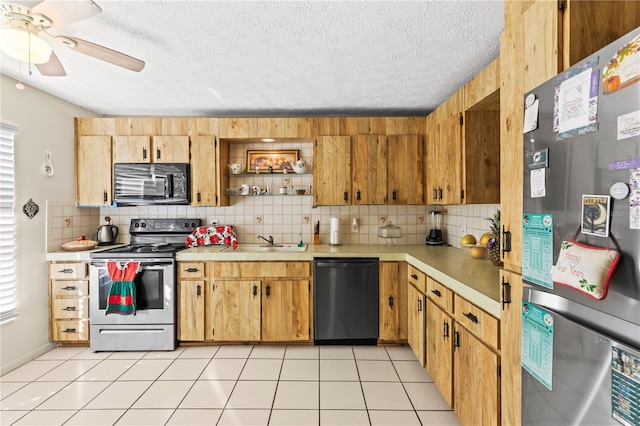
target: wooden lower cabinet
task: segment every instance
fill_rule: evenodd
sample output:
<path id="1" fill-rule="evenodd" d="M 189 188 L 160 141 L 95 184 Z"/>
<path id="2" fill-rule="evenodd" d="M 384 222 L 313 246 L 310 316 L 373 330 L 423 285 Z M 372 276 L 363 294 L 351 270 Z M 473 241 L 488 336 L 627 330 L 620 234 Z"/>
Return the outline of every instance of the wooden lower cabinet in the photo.
<path id="1" fill-rule="evenodd" d="M 454 354 L 453 358 L 454 376 L 453 388 L 454 408 L 455 413 L 463 426 L 480 425 L 500 425 L 500 386 L 499 373 L 500 359 L 497 353 L 492 350 L 462 326 L 456 323 L 454 327 Z"/>
<path id="2" fill-rule="evenodd" d="M 427 300 L 426 317 L 426 342 L 426 369 L 438 389 L 449 406 L 453 408 L 453 339 L 454 325 L 452 317 L 430 300 Z"/>
<path id="3" fill-rule="evenodd" d="M 407 338 L 407 297 L 406 293 L 407 289 L 407 279 L 406 275 L 407 269 L 405 262 L 379 262 L 379 342 L 390 343 L 406 342 Z"/>
<path id="4" fill-rule="evenodd" d="M 262 283 L 262 335 L 261 340 L 265 342 L 300 341 L 308 341 L 310 337 L 310 280 L 272 280 Z"/>
<path id="5" fill-rule="evenodd" d="M 210 262 L 212 274 L 211 283 L 208 288 L 205 311 L 206 322 L 205 341 L 265 342 L 311 341 L 311 295 L 310 262 Z"/>
<path id="6" fill-rule="evenodd" d="M 407 300 L 408 314 L 407 320 L 408 324 L 408 343 L 420 364 L 424 367 L 425 363 L 425 306 L 426 296 L 414 287 L 410 285 L 408 287 L 408 296 Z"/>
<path id="7" fill-rule="evenodd" d="M 178 340 L 185 341 L 205 341 L 205 298 L 204 294 L 206 287 L 206 282 L 203 280 L 184 280 L 179 282 L 178 307 L 179 311 L 178 328 Z"/>
<path id="8" fill-rule="evenodd" d="M 89 343 L 89 285 L 88 262 L 50 262 L 49 267 L 49 340 L 58 342 Z"/>
<path id="9" fill-rule="evenodd" d="M 206 291 L 208 282 L 207 277 L 207 262 L 178 262 L 177 268 L 178 272 L 178 340 L 185 341 L 205 341 L 205 325 Z"/>
<path id="10" fill-rule="evenodd" d="M 210 303 L 208 307 L 209 316 L 208 331 L 208 338 L 215 341 L 260 341 L 261 282 L 257 280 L 214 280 L 209 299 Z"/>

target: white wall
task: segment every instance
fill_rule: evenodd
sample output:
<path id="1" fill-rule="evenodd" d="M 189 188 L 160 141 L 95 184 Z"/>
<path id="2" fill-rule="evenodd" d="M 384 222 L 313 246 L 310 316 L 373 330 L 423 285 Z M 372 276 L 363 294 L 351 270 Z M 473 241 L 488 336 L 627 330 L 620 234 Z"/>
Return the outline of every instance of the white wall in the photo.
<path id="1" fill-rule="evenodd" d="M 28 86 L 23 90 L 16 89 L 15 80 L 0 74 L 0 122 L 18 127 L 20 132 L 15 137 L 16 233 L 17 286 L 18 318 L 0 326 L 0 373 L 3 374 L 38 356 L 52 347 L 48 339 L 48 303 L 46 249 L 46 200 L 71 200 L 75 199 L 74 182 L 74 117 L 97 116 L 94 113 Z M 32 220 L 22 213 L 22 207 L 31 197 L 40 207 L 40 211 Z M 55 173 L 49 178 L 41 171 L 45 158 L 45 150 L 50 150 Z"/>

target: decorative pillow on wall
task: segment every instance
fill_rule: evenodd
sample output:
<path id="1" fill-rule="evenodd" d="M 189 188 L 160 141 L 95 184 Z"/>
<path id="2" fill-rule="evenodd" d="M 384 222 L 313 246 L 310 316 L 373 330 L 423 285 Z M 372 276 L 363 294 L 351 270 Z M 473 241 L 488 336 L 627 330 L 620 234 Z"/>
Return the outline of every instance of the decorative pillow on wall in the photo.
<path id="1" fill-rule="evenodd" d="M 610 278 L 617 265 L 620 255 L 618 250 L 588 246 L 572 240 L 562 242 L 558 260 L 552 272 L 552 281 L 557 284 L 571 287 L 596 300 L 601 300 L 606 297 Z"/>
<path id="2" fill-rule="evenodd" d="M 230 245 L 235 249 L 238 244 L 233 225 L 215 225 L 217 226 L 204 227 L 200 227 L 193 231 L 186 239 L 186 243 L 187 247 L 191 247 L 211 245 Z"/>

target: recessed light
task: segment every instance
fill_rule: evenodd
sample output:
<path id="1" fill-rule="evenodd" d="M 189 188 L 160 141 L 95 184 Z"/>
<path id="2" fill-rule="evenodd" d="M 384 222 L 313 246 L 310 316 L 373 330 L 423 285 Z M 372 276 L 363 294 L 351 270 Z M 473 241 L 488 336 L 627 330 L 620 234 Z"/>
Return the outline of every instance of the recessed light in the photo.
<path id="1" fill-rule="evenodd" d="M 260 140 L 263 142 L 273 142 L 276 140 L 274 139 L 268 138 L 264 138 Z"/>

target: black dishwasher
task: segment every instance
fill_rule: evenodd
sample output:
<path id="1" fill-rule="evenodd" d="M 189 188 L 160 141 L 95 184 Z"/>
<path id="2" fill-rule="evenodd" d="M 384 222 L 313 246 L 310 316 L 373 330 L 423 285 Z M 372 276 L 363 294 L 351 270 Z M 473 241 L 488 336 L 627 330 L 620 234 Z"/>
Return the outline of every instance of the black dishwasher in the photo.
<path id="1" fill-rule="evenodd" d="M 379 258 L 314 258 L 314 342 L 318 345 L 342 344 L 361 345 L 376 345 L 379 332 L 378 296 L 379 290 Z"/>

